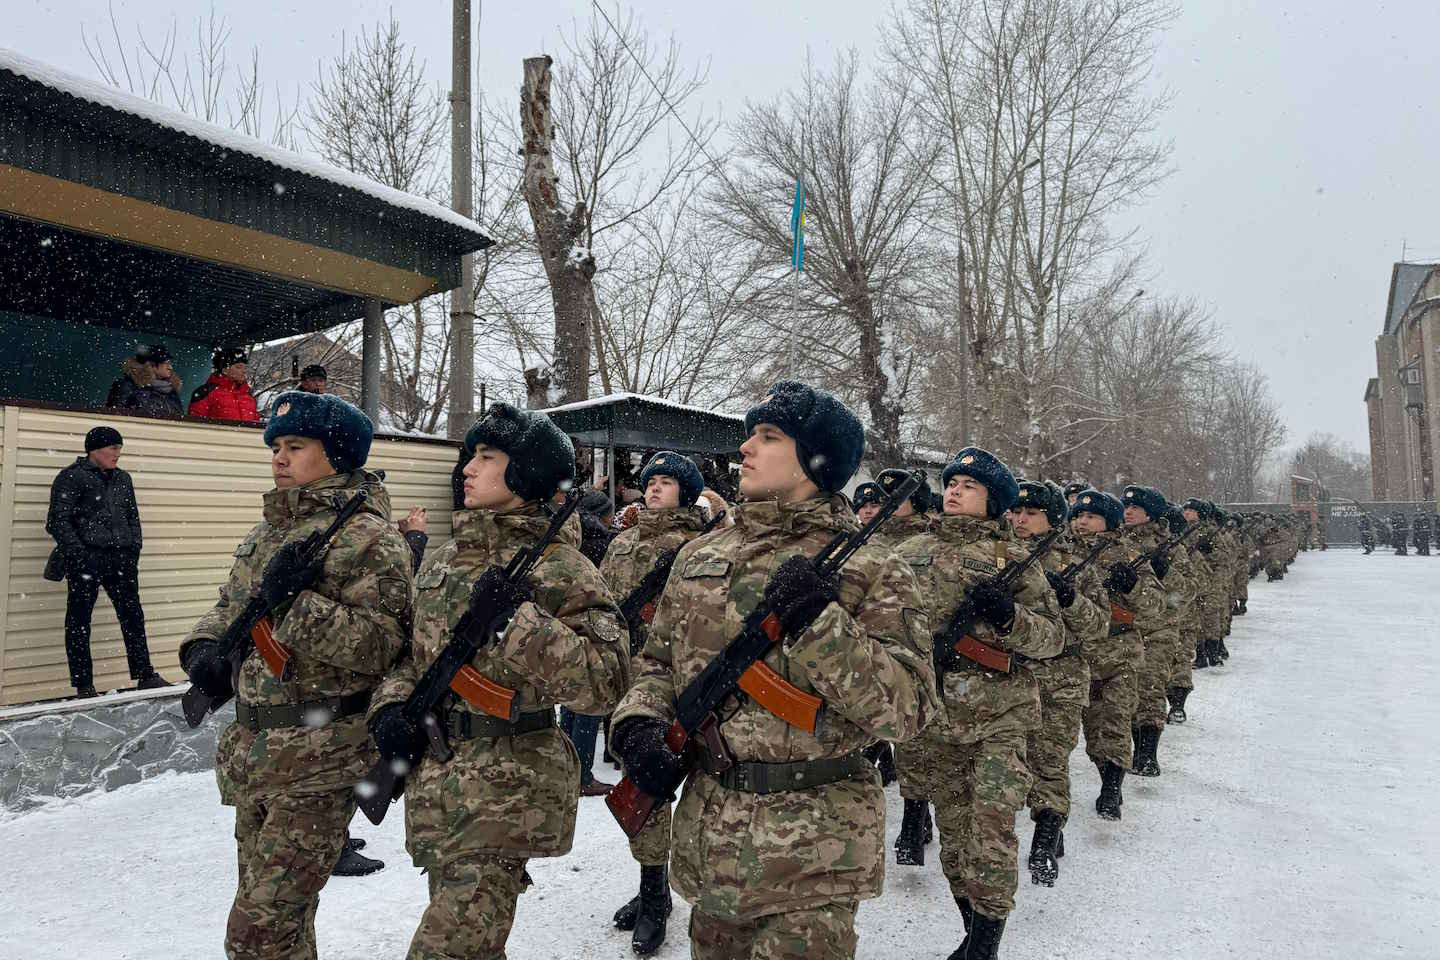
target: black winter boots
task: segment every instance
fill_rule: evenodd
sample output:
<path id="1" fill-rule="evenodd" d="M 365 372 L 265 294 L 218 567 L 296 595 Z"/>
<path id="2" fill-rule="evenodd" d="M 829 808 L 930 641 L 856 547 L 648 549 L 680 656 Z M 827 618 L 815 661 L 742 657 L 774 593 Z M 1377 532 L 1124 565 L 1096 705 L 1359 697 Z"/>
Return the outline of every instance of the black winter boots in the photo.
<path id="1" fill-rule="evenodd" d="M 1136 746 L 1132 770 L 1136 775 L 1146 777 L 1158 777 L 1162 773 L 1158 761 L 1158 744 L 1163 727 L 1155 726 L 1144 726 L 1137 729 Z"/>
<path id="2" fill-rule="evenodd" d="M 1190 692 L 1188 688 L 1174 687 L 1167 690 L 1167 699 L 1169 706 L 1169 710 L 1166 723 L 1183 724 L 1187 718 L 1185 707 L 1186 701 Z"/>
<path id="3" fill-rule="evenodd" d="M 895 842 L 896 860 L 897 865 L 916 866 L 924 866 L 924 849 L 926 842 L 926 823 L 929 818 L 928 801 L 905 799 L 901 830 Z"/>
<path id="4" fill-rule="evenodd" d="M 961 911 L 963 925 L 966 933 L 959 946 L 946 960 L 966 960 L 967 953 L 970 940 L 970 931 L 974 916 L 974 911 L 968 898 L 957 898 L 957 905 Z"/>
<path id="5" fill-rule="evenodd" d="M 1196 643 L 1195 654 L 1193 665 L 1193 669 L 1204 669 L 1209 667 L 1210 665 L 1204 641 Z"/>
<path id="6" fill-rule="evenodd" d="M 349 837 L 348 833 L 340 856 L 332 869 L 332 876 L 345 877 L 363 876 L 375 873 L 384 868 L 384 861 L 367 857 L 358 852 L 365 844 L 365 840 Z"/>
<path id="7" fill-rule="evenodd" d="M 632 949 L 637 955 L 645 956 L 655 952 L 664 942 L 668 917 L 672 911 L 673 907 L 668 886 L 667 866 L 642 866 L 638 909 L 632 939 Z"/>
<path id="8" fill-rule="evenodd" d="M 1117 821 L 1121 820 L 1121 807 L 1123 803 L 1122 786 L 1126 770 L 1116 763 L 1106 763 L 1100 766 L 1101 791 L 1096 801 L 1096 813 L 1103 819 Z"/>
<path id="9" fill-rule="evenodd" d="M 965 955 L 965 960 L 998 960 L 998 949 L 1005 925 L 1007 920 L 990 918 L 974 912 L 968 939 L 968 949 Z"/>
<path id="10" fill-rule="evenodd" d="M 1035 825 L 1028 862 L 1033 884 L 1053 887 L 1059 872 L 1058 863 L 1062 818 L 1057 811 L 1042 809 L 1035 813 Z"/>

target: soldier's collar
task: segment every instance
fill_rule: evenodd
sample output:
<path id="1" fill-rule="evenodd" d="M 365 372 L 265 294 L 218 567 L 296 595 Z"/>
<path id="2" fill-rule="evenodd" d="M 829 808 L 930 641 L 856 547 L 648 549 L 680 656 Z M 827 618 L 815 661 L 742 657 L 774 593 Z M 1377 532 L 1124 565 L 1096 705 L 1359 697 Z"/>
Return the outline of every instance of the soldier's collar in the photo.
<path id="1" fill-rule="evenodd" d="M 1002 518 L 994 519 L 959 515 L 939 514 L 934 521 L 929 524 L 929 531 L 942 539 L 954 542 L 971 542 L 983 539 L 1013 539 L 1013 534 L 1007 521 Z"/>
<path id="2" fill-rule="evenodd" d="M 689 507 L 667 508 L 658 510 L 642 509 L 637 514 L 636 526 L 648 533 L 654 533 L 666 529 L 703 529 L 706 521 L 700 509 L 694 505 Z"/>
<path id="3" fill-rule="evenodd" d="M 835 496 L 823 496 L 795 503 L 783 504 L 777 500 L 759 500 L 742 502 L 734 510 L 735 524 L 748 538 L 773 533 L 802 533 L 814 530 L 826 530 L 837 531 L 858 529 L 858 521 L 843 499 Z"/>

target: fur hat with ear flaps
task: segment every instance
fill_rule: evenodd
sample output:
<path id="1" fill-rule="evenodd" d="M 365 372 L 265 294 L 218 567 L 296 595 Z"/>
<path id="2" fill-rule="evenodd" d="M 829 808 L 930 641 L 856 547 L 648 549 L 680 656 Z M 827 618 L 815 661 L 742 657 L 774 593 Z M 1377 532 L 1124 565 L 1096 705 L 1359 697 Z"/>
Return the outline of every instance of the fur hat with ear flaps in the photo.
<path id="1" fill-rule="evenodd" d="M 510 457 L 504 478 L 506 485 L 513 493 L 527 501 L 549 501 L 564 484 L 574 483 L 575 450 L 568 436 L 543 413 L 519 409 L 507 403 L 495 403 L 467 432 L 464 443 L 466 452 L 473 456 L 476 448 L 482 445 L 500 450 Z"/>
<path id="2" fill-rule="evenodd" d="M 841 491 L 853 476 L 860 463 L 864 450 L 864 430 L 858 418 L 839 400 L 827 392 L 796 381 L 779 381 L 772 386 L 763 400 L 749 411 L 745 418 L 745 430 L 748 435 L 758 423 L 771 424 L 795 440 L 800 465 L 805 474 L 824 493 Z"/>

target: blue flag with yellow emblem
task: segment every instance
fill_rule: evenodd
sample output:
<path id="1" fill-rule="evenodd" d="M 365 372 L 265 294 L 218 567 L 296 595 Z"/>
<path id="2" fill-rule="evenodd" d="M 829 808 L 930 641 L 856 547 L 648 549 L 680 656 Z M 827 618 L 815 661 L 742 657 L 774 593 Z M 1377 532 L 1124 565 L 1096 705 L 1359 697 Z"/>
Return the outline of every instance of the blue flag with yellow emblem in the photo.
<path id="1" fill-rule="evenodd" d="M 792 208 L 792 264 L 797 272 L 803 272 L 804 239 L 805 199 L 805 186 L 802 174 L 798 180 Z"/>

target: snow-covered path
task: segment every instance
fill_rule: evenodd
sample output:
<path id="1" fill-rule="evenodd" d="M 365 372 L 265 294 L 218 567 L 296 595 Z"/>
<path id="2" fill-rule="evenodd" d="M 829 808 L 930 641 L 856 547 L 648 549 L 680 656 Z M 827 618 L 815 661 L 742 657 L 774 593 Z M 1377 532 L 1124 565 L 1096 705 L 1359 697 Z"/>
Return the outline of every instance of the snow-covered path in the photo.
<path id="1" fill-rule="evenodd" d="M 1098 777 L 1079 749 L 1072 759 L 1077 793 L 1059 883 L 1051 890 L 1023 883 L 1002 949 L 1005 960 L 1202 957 L 1440 957 L 1440 898 L 1430 877 L 1440 857 L 1440 830 L 1434 818 L 1440 781 L 1440 559 L 1336 551 L 1303 554 L 1283 583 L 1251 582 L 1250 615 L 1235 621 L 1228 667 L 1198 672 L 1187 725 L 1168 728 L 1161 743 L 1161 779 L 1126 779 L 1123 823 L 1102 823 L 1092 812 Z M 0 912 L 0 959 L 222 958 L 219 942 L 236 877 L 230 811 L 220 807 L 210 775 L 174 776 L 56 805 L 0 822 L 0 861 L 6 873 L 6 909 Z M 584 800 L 575 851 L 569 857 L 530 864 L 537 885 L 523 897 L 509 952 L 513 960 L 629 957 L 628 936 L 609 929 L 609 915 L 633 890 L 638 872 L 600 800 Z M 401 957 L 424 903 L 424 882 L 403 852 L 402 817 L 395 810 L 379 830 L 359 820 L 357 832 L 389 867 L 371 878 L 332 881 L 323 894 L 317 933 L 325 960 Z M 958 941 L 959 919 L 931 846 L 925 869 L 887 867 L 886 894 L 860 908 L 860 958 L 944 958 Z M 687 957 L 686 908 L 678 899 L 669 941 L 658 958 Z M 890 787 L 890 840 L 898 828 L 899 799 Z M 1029 820 L 1022 824 L 1022 851 L 1028 848 Z"/>

